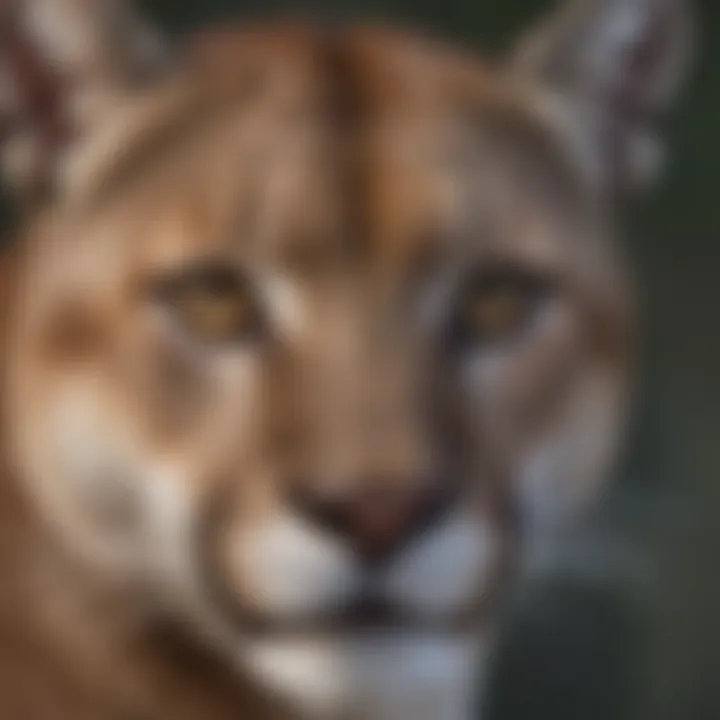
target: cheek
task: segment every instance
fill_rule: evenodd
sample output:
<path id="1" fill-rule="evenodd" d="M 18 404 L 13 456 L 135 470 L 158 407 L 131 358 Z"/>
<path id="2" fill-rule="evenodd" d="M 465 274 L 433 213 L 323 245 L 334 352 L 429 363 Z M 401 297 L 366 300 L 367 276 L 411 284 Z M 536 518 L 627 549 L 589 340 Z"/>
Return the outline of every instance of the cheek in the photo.
<path id="1" fill-rule="evenodd" d="M 153 317 L 153 322 L 143 337 L 135 337 L 113 372 L 115 382 L 132 401 L 131 414 L 142 429 L 144 438 L 165 453 L 182 458 L 196 466 L 198 475 L 212 474 L 211 463 L 228 464 L 259 443 L 262 424 L 263 393 L 264 389 L 261 352 L 256 349 L 235 348 L 215 350 L 200 345 L 184 334 Z"/>
<path id="2" fill-rule="evenodd" d="M 24 418 L 25 431 L 20 438 L 20 457 L 27 471 L 23 475 L 32 501 L 62 542 L 62 546 L 91 570 L 98 578 L 116 585 L 140 586 L 164 597 L 168 605 L 175 607 L 180 603 L 194 602 L 197 589 L 194 546 L 197 515 L 203 505 L 189 461 L 151 448 L 138 433 L 138 424 L 100 379 L 88 377 L 83 379 L 73 379 L 42 390 L 43 402 Z"/>
<path id="3" fill-rule="evenodd" d="M 117 403 L 111 401 L 101 378 L 89 376 L 83 379 L 67 379 L 37 389 L 33 403 L 25 403 L 25 411 L 19 418 L 17 449 L 32 498 L 40 509 L 80 553 L 119 571 L 132 565 L 138 552 L 139 532 L 143 516 L 143 472 L 146 462 L 143 450 Z"/>
<path id="4" fill-rule="evenodd" d="M 599 493 L 617 454 L 625 423 L 625 410 L 619 378 L 609 373 L 596 372 L 577 379 L 573 391 L 563 408 L 547 425 L 544 434 L 535 441 L 525 453 L 519 469 L 519 485 L 524 512 L 529 532 L 539 538 L 584 510 Z"/>
<path id="5" fill-rule="evenodd" d="M 478 463 L 488 462 L 488 454 L 507 469 L 525 527 L 524 531 L 534 541 L 549 536 L 565 521 L 571 519 L 595 497 L 615 455 L 623 424 L 624 411 L 622 394 L 623 380 L 618 369 L 601 366 L 589 353 L 576 320 L 567 312 L 555 314 L 524 348 L 480 355 L 465 368 L 463 379 L 469 422 L 477 433 Z"/>
<path id="6" fill-rule="evenodd" d="M 531 337 L 515 346 L 488 349 L 479 353 L 466 364 L 462 374 L 462 387 L 469 404 L 470 422 L 480 430 L 488 443 L 494 444 L 506 452 L 516 454 L 527 440 L 539 431 L 554 413 L 566 394 L 581 360 L 581 346 L 573 317 L 565 307 L 548 310 Z"/>

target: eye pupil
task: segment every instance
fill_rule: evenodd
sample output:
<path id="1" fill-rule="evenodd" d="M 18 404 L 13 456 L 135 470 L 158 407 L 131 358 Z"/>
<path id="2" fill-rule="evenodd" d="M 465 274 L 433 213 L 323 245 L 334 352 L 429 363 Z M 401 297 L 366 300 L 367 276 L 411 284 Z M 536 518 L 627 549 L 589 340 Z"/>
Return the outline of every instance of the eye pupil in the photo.
<path id="1" fill-rule="evenodd" d="M 466 287 L 459 299 L 457 318 L 453 325 L 453 336 L 464 345 L 474 345 L 496 343 L 508 340 L 516 336 L 526 328 L 549 290 L 549 283 L 546 279 L 531 273 L 510 269 L 495 269 L 474 277 Z"/>
<path id="2" fill-rule="evenodd" d="M 165 283 L 162 296 L 166 304 L 188 332 L 204 341 L 213 342 L 228 342 L 247 338 L 256 330 L 259 323 L 259 314 L 248 283 L 239 274 L 230 268 L 205 268 L 197 270 L 191 270 Z"/>
<path id="3" fill-rule="evenodd" d="M 526 299 L 519 293 L 511 289 L 499 289 L 474 299 L 468 309 L 470 323 L 479 332 L 493 336 L 502 333 L 511 328 L 522 318 L 526 305 Z"/>
<path id="4" fill-rule="evenodd" d="M 233 272 L 213 272 L 197 278 L 195 290 L 199 295 L 201 293 L 207 296 L 221 299 L 241 293 L 242 289 L 240 279 Z"/>

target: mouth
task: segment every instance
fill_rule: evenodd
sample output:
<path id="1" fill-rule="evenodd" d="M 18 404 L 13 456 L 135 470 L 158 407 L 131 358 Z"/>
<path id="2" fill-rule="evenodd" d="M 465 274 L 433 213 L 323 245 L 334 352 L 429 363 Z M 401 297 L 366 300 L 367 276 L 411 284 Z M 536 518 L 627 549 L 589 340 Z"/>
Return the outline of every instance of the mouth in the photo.
<path id="1" fill-rule="evenodd" d="M 235 626 L 244 637 L 251 636 L 261 638 L 342 635 L 366 635 L 400 633 L 407 635 L 464 635 L 476 628 L 480 618 L 484 617 L 483 607 L 489 602 L 489 595 L 457 611 L 444 613 L 423 613 L 380 596 L 368 593 L 361 595 L 349 602 L 314 614 L 307 614 L 301 617 L 274 616 L 261 612 L 225 606 L 224 611 L 226 616 L 231 616 Z"/>

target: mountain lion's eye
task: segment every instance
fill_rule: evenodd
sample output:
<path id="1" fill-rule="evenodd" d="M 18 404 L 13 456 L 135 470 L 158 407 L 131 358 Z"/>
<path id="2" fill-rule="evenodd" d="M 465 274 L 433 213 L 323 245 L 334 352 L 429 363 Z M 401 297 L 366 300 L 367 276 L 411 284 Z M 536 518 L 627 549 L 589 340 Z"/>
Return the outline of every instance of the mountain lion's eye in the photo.
<path id="1" fill-rule="evenodd" d="M 453 325 L 453 334 L 456 340 L 464 344 L 481 344 L 496 343 L 512 339 L 526 328 L 535 316 L 549 290 L 549 283 L 547 279 L 533 274 L 512 269 L 498 269 L 479 274 L 473 278 L 460 296 Z"/>
<path id="2" fill-rule="evenodd" d="M 187 331 L 205 343 L 225 343 L 248 339 L 259 331 L 261 324 L 259 309 L 248 283 L 234 269 L 221 267 L 208 267 L 190 271 L 165 283 L 162 291 L 163 299 Z"/>

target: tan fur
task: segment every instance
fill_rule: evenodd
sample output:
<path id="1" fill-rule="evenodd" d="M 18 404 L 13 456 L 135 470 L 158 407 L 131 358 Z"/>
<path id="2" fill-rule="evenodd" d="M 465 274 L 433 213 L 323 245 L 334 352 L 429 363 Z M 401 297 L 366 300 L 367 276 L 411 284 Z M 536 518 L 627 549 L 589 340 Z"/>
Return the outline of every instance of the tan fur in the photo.
<path id="1" fill-rule="evenodd" d="M 623 424 L 631 351 L 631 323 L 625 278 L 611 242 L 614 231 L 607 194 L 598 191 L 553 113 L 553 96 L 527 79 L 416 36 L 368 28 L 330 33 L 301 25 L 220 32 L 197 40 L 184 63 L 77 144 L 56 169 L 54 199 L 28 219 L 8 266 L 3 438 L 11 459 L 3 478 L 0 506 L 0 574 L 4 588 L 0 618 L 0 717 L 177 720 L 351 715 L 388 720 L 461 720 L 471 680 L 452 670 L 448 685 L 422 699 L 442 673 L 415 668 L 380 692 L 362 664 L 357 642 L 393 657 L 405 636 L 442 669 L 473 655 L 532 533 L 575 517 L 598 492 Z M 387 593 L 419 624 L 369 632 L 332 624 L 339 594 L 351 594 L 360 577 L 348 549 L 298 518 L 290 499 L 297 492 L 348 494 L 374 486 L 403 496 L 427 491 L 426 484 L 457 487 L 457 518 L 419 538 L 388 568 Z M 449 295 L 464 273 L 498 265 L 552 277 L 553 297 L 532 330 L 509 346 L 455 361 L 442 351 Z M 207 348 L 179 329 L 148 293 L 157 281 L 208 262 L 239 268 L 255 283 L 271 337 L 250 347 Z M 295 650 L 276 654 L 262 634 L 268 628 Z M 464 644 L 461 655 L 450 649 L 457 633 Z M 303 670 L 311 680 L 283 679 Z M 438 627 L 445 640 L 429 643 Z"/>

